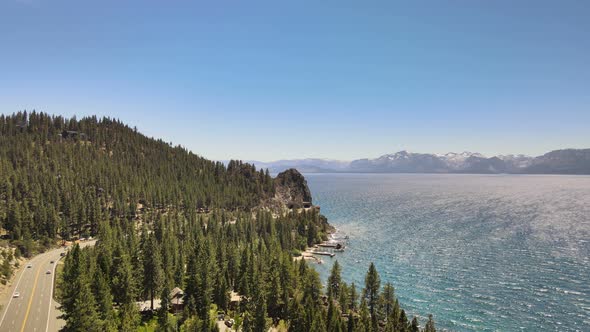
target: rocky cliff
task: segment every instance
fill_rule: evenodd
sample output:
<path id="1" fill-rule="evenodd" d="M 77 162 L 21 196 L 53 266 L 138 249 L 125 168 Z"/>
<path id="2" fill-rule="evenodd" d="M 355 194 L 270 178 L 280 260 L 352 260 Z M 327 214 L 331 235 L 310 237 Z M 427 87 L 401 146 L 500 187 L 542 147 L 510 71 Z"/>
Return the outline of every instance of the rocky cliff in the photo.
<path id="1" fill-rule="evenodd" d="M 283 213 L 293 209 L 309 208 L 313 207 L 312 202 L 312 197 L 306 179 L 300 172 L 293 168 L 280 172 L 274 179 L 274 196 L 264 199 L 261 203 L 260 208 L 269 209 L 277 213 Z"/>
<path id="2" fill-rule="evenodd" d="M 274 180 L 275 194 L 274 199 L 280 201 L 287 207 L 300 208 L 304 207 L 304 205 L 311 205 L 312 201 L 312 197 L 307 182 L 302 174 L 295 169 L 292 168 L 278 174 Z"/>

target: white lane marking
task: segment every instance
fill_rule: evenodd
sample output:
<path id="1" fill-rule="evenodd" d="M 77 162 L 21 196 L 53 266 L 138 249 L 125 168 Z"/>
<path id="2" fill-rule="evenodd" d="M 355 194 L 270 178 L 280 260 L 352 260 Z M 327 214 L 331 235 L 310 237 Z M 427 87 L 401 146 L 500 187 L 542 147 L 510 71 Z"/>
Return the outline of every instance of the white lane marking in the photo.
<path id="1" fill-rule="evenodd" d="M 51 285 L 49 301 L 48 312 L 47 317 L 46 332 L 50 331 L 49 330 L 49 324 L 50 320 L 51 310 L 53 299 L 54 282 L 55 278 L 55 271 L 57 264 L 57 263 L 61 257 L 61 255 L 59 259 L 54 259 L 54 263 L 52 267 L 53 269 L 51 276 Z"/>
<path id="2" fill-rule="evenodd" d="M 14 290 L 15 292 L 18 288 L 21 280 L 27 269 L 26 265 L 25 267 L 24 265 L 23 269 L 12 294 L 10 294 L 10 298 L 8 303 L 4 311 L 4 313 L 1 319 L 0 320 L 0 327 L 1 327 L 7 312 L 8 312 L 9 308 L 13 298 Z M 32 261 L 28 263 L 32 263 Z"/>

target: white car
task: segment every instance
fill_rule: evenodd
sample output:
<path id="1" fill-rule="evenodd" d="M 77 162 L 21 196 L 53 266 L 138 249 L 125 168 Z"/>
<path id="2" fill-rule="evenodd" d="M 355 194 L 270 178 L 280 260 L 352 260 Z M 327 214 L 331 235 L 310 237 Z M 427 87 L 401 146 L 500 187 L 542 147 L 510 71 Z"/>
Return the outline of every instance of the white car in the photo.
<path id="1" fill-rule="evenodd" d="M 13 297 L 14 298 L 19 298 L 20 297 L 20 293 L 18 292 L 14 292 Z"/>

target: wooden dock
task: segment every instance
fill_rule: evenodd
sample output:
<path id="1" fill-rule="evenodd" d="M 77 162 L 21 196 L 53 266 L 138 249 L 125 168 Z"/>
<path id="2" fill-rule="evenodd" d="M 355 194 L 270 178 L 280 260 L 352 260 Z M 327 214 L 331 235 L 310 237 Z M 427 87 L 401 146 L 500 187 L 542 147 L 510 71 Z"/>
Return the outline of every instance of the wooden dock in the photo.
<path id="1" fill-rule="evenodd" d="M 317 244 L 318 247 L 334 249 L 335 250 L 340 250 L 346 248 L 344 247 L 346 246 L 341 243 L 328 242 L 324 242 L 324 243 Z"/>
<path id="2" fill-rule="evenodd" d="M 333 257 L 336 255 L 334 253 L 318 251 L 312 251 L 314 252 L 310 252 L 315 255 L 319 255 Z"/>

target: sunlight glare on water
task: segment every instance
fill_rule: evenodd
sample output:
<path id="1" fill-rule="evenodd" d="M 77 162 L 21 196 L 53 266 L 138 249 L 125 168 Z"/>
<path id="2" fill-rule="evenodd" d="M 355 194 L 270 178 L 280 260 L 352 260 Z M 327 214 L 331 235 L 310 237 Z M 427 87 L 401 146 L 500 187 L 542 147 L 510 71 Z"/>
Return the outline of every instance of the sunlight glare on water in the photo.
<path id="1" fill-rule="evenodd" d="M 404 308 L 412 315 L 434 314 L 438 327 L 459 331 L 506 331 L 523 330 L 590 331 L 590 176 L 380 174 L 305 174 L 316 204 L 340 233 L 350 237 L 347 249 L 332 259 L 322 257 L 326 264 L 315 266 L 325 280 L 335 258 L 342 264 L 344 279 L 362 286 L 369 263 L 373 260 L 380 273 L 382 282 L 391 281 Z"/>

